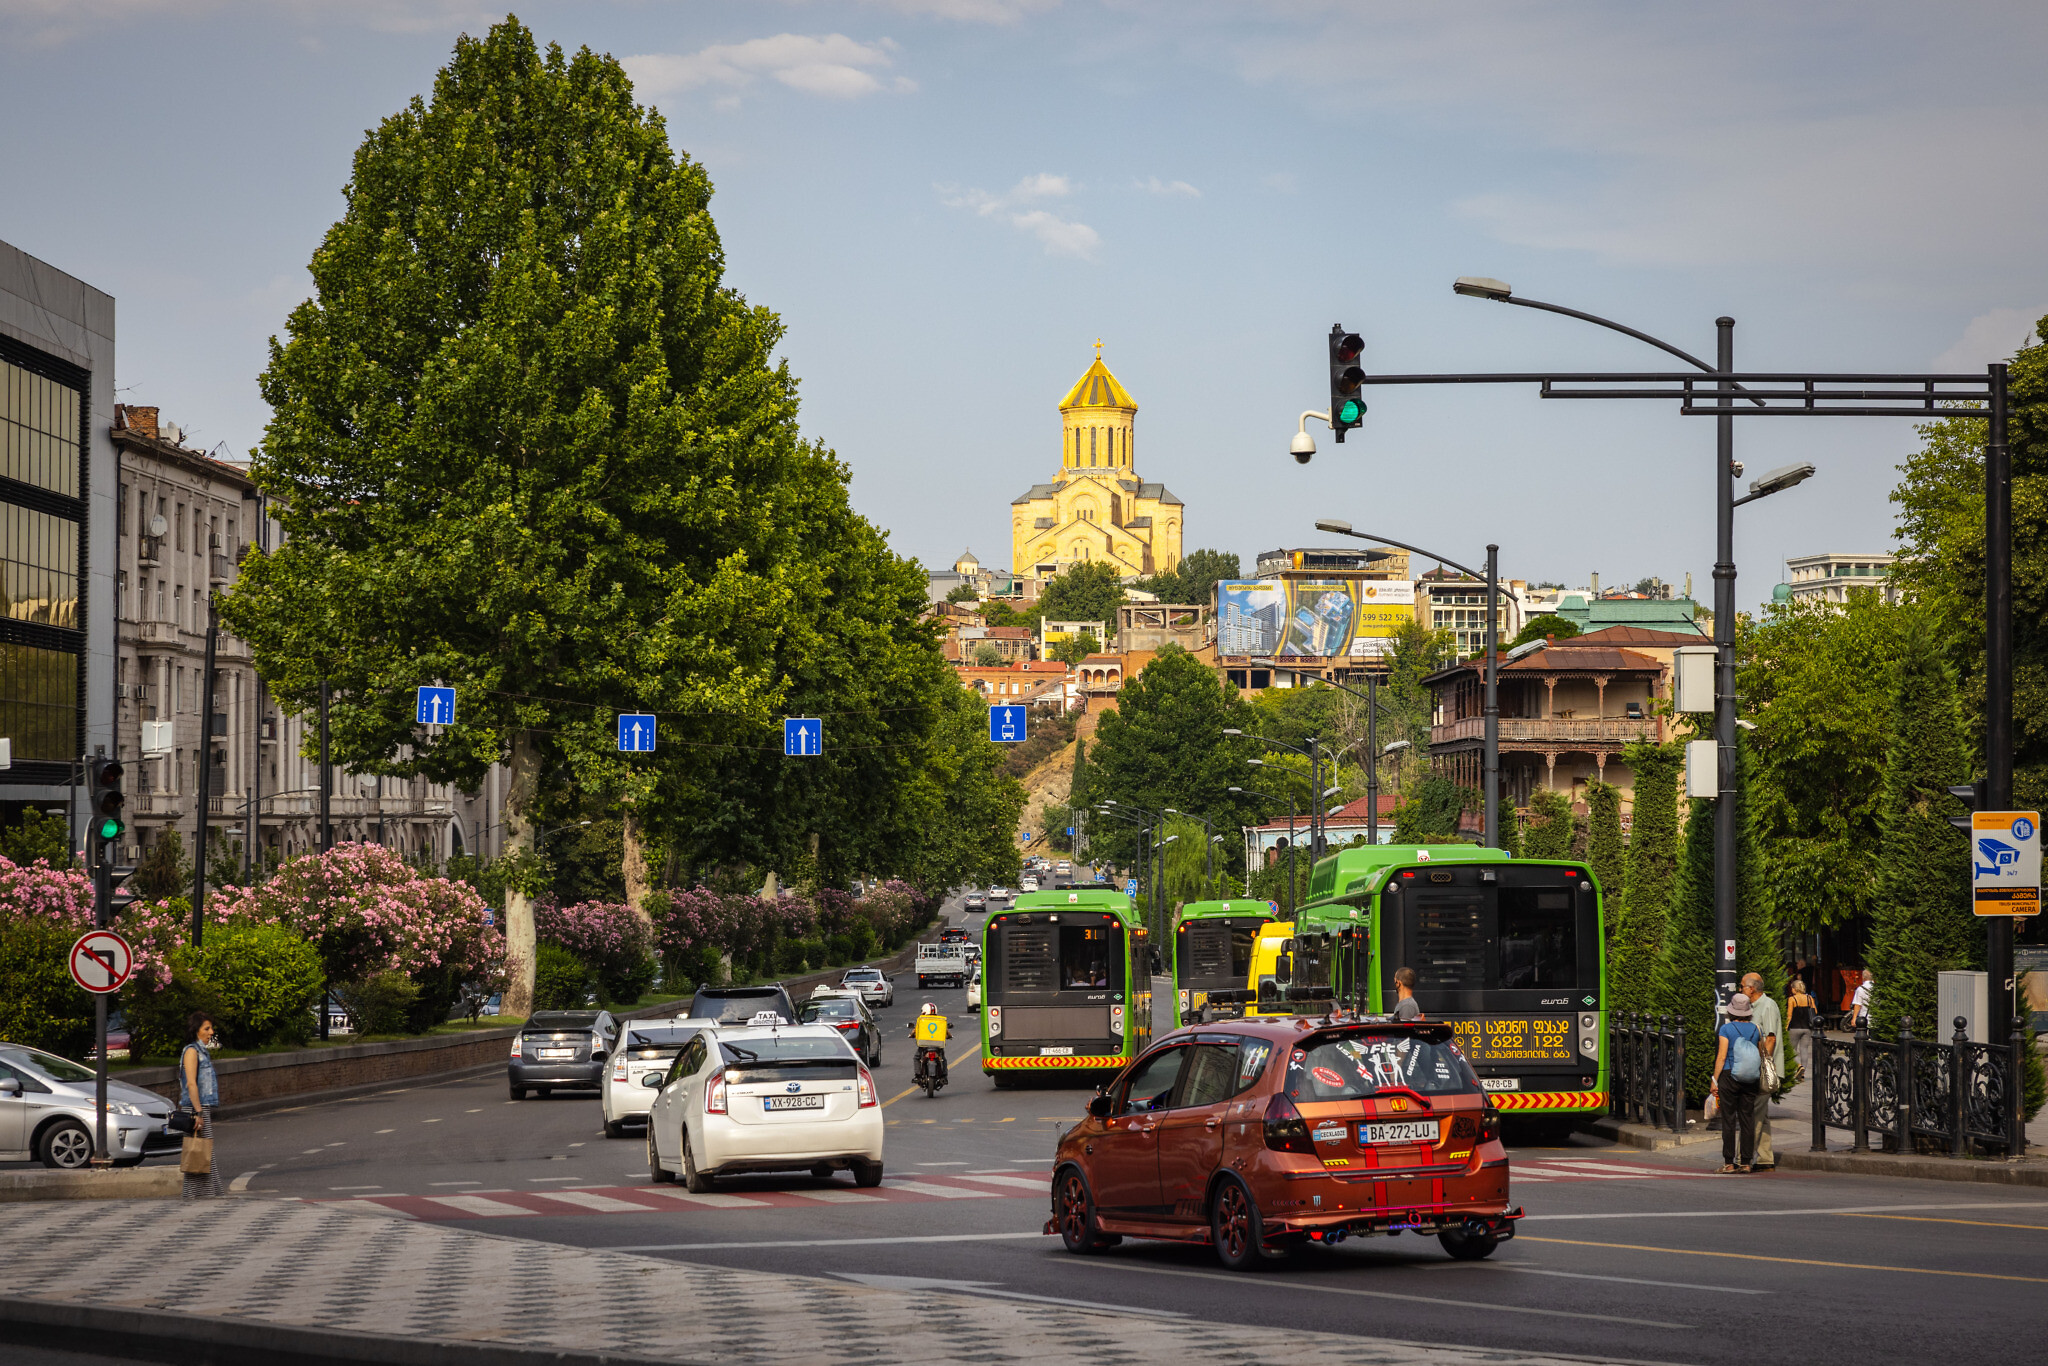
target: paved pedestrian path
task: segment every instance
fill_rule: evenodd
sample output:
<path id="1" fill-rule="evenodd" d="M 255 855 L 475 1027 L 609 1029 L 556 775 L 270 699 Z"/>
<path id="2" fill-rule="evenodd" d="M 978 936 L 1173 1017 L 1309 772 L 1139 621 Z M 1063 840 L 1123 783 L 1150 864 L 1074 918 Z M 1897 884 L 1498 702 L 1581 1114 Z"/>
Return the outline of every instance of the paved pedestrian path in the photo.
<path id="1" fill-rule="evenodd" d="M 177 1312 L 226 1321 L 279 1324 L 433 1341 L 506 1344 L 690 1363 L 1018 1363 L 1087 1363 L 1146 1360 L 1186 1363 L 1304 1363 L 1333 1366 L 1538 1366 L 1596 1358 L 1418 1344 L 1388 1339 L 1192 1322 L 928 1291 L 909 1293 L 828 1279 L 747 1271 L 505 1238 L 465 1226 L 371 1217 L 306 1202 L 232 1197 L 211 1202 L 114 1202 L 0 1207 L 0 1296 Z"/>

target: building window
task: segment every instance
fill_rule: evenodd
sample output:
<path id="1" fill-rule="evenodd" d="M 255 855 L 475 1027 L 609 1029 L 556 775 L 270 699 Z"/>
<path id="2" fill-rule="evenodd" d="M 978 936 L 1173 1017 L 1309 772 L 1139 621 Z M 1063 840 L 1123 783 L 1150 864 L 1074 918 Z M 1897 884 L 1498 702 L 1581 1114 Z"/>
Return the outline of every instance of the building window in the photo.
<path id="1" fill-rule="evenodd" d="M 75 651 L 38 648 L 30 645 L 0 642 L 0 732 L 11 737 L 14 762 L 38 761 L 71 763 L 77 754 L 80 659 Z"/>
<path id="2" fill-rule="evenodd" d="M 186 550 L 185 518 L 186 506 L 182 503 L 177 505 L 176 514 L 176 548 L 180 551 Z"/>
<path id="3" fill-rule="evenodd" d="M 0 359 L 0 473 L 30 486 L 73 498 L 80 496 L 80 457 L 82 449 L 80 389 Z"/>
<path id="4" fill-rule="evenodd" d="M 0 505 L 0 595 L 0 613 L 13 620 L 77 629 L 79 545 L 79 525 L 75 521 L 17 505 Z"/>

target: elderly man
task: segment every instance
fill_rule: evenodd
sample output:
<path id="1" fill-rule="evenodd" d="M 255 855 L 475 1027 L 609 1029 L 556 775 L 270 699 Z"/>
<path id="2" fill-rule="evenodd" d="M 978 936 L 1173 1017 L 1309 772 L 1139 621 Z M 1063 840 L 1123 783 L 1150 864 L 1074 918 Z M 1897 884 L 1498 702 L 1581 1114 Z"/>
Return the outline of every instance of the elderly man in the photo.
<path id="1" fill-rule="evenodd" d="M 1781 1011 L 1777 1003 L 1765 993 L 1761 975 L 1751 972 L 1742 979 L 1741 992 L 1752 1004 L 1752 1019 L 1760 1036 L 1764 1067 L 1761 1091 L 1757 1104 L 1757 1134 L 1754 1170 L 1773 1170 L 1775 1165 L 1769 1116 L 1769 1107 L 1783 1081 L 1783 1059 L 1782 1044 L 1784 1030 Z"/>

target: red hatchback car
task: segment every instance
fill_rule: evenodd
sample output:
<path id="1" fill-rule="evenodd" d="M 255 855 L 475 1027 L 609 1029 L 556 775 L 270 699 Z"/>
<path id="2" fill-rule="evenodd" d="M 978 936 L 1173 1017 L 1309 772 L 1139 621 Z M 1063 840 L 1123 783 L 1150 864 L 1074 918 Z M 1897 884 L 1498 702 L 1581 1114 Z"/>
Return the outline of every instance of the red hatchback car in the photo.
<path id="1" fill-rule="evenodd" d="M 1212 1244 L 1225 1267 L 1241 1269 L 1304 1244 L 1333 1245 L 1349 1237 L 1410 1232 L 1436 1235 L 1451 1257 L 1476 1261 L 1511 1236 L 1522 1211 L 1508 1207 L 1509 1167 L 1495 1112 L 1446 1024 L 1291 1018 L 1202 1024 L 1168 1034 L 1090 1102 L 1087 1117 L 1060 1140 L 1055 1159 L 1048 1233 L 1058 1232 L 1073 1253 L 1097 1252 L 1127 1236 Z"/>

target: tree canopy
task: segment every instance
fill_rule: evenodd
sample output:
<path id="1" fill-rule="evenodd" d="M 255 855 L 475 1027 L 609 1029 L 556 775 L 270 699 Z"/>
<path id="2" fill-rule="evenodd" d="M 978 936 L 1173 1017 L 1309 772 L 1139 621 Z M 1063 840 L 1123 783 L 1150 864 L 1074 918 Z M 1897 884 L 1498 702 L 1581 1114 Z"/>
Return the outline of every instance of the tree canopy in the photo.
<path id="1" fill-rule="evenodd" d="M 1530 619 L 1512 641 L 1503 647 L 1503 651 L 1515 648 L 1532 641 L 1546 638 L 1567 639 L 1581 635 L 1581 627 L 1565 618 L 1554 614 L 1544 614 Z"/>
<path id="2" fill-rule="evenodd" d="M 1036 616 L 1041 619 L 1062 622 L 1102 622 L 1114 627 L 1116 609 L 1124 604 L 1126 596 L 1121 580 L 1112 565 L 1105 561 L 1087 561 L 1069 566 L 1046 584 L 1036 606 Z"/>
<path id="3" fill-rule="evenodd" d="M 1237 554 L 1213 549 L 1197 549 L 1186 554 L 1174 569 L 1138 581 L 1135 587 L 1153 594 L 1163 603 L 1171 605 L 1213 605 L 1215 585 L 1221 581 L 1241 578 L 1240 562 Z"/>
<path id="4" fill-rule="evenodd" d="M 1228 793 L 1229 786 L 1263 787 L 1243 761 L 1262 752 L 1254 741 L 1223 736 L 1224 729 L 1251 730 L 1251 707 L 1211 669 L 1180 648 L 1168 644 L 1135 678 L 1127 680 L 1117 697 L 1116 710 L 1103 714 L 1090 750 L 1089 797 L 1153 811 L 1170 807 L 1200 815 L 1221 830 L 1249 823 L 1258 805 L 1253 799 Z M 1120 863 L 1136 863 L 1136 830 L 1120 821 L 1106 820 L 1091 825 L 1090 850 Z"/>

